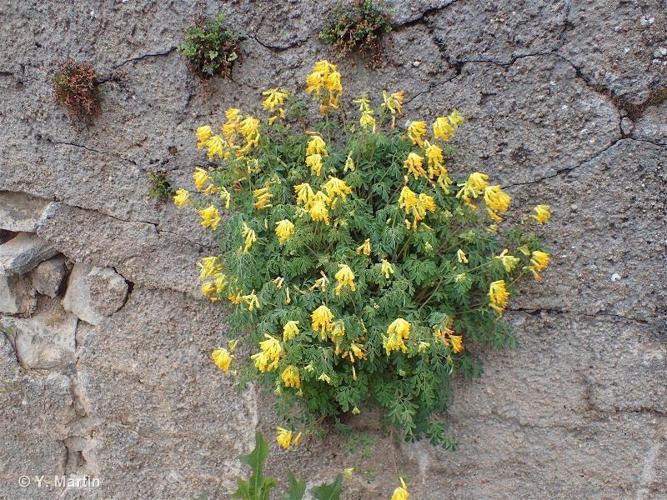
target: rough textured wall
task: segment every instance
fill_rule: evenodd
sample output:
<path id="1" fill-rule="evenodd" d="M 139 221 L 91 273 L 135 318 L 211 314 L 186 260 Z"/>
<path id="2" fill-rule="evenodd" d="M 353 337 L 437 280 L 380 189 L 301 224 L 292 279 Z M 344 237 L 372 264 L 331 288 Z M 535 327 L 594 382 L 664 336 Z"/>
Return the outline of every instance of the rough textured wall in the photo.
<path id="1" fill-rule="evenodd" d="M 0 498 L 163 498 L 228 497 L 241 468 L 235 457 L 249 449 L 255 427 L 272 434 L 271 397 L 251 390 L 242 394 L 208 360 L 210 349 L 226 339 L 223 313 L 197 296 L 194 260 L 215 248 L 192 215 L 147 199 L 147 171 L 165 172 L 173 185 L 188 186 L 200 156 L 194 148 L 193 129 L 201 123 L 219 121 L 226 106 L 257 110 L 260 90 L 276 84 L 299 90 L 313 61 L 330 55 L 315 37 L 330 3 L 303 0 L 208 2 L 211 14 L 219 5 L 250 35 L 232 81 L 216 80 L 205 89 L 189 73 L 175 49 L 197 8 L 186 1 L 3 1 L 0 64 L 0 264 L 0 320 L 5 335 L 0 337 Z M 343 467 L 356 466 L 359 472 L 348 484 L 349 498 L 388 498 L 400 472 L 408 479 L 415 498 L 667 498 L 667 381 L 666 308 L 667 6 L 663 0 L 427 0 L 393 1 L 395 30 L 387 39 L 386 65 L 375 71 L 339 60 L 347 97 L 403 88 L 408 91 L 407 118 L 458 108 L 469 120 L 456 137 L 463 170 L 482 169 L 506 185 L 518 204 L 551 203 L 554 215 L 547 237 L 555 258 L 543 284 L 528 284 L 510 312 L 521 345 L 514 351 L 484 353 L 486 372 L 480 380 L 459 383 L 449 417 L 460 448 L 454 453 L 432 448 L 426 443 L 404 444 L 379 432 L 370 419 L 359 417 L 356 426 L 375 437 L 366 444 L 335 435 L 306 443 L 296 452 L 273 451 L 270 470 L 279 475 L 289 467 L 314 480 L 329 479 Z M 51 79 L 59 61 L 69 57 L 92 62 L 104 79 L 102 114 L 92 127 L 76 128 L 52 99 Z M 20 488 L 19 475 L 95 474 L 101 486 L 85 489 Z"/>

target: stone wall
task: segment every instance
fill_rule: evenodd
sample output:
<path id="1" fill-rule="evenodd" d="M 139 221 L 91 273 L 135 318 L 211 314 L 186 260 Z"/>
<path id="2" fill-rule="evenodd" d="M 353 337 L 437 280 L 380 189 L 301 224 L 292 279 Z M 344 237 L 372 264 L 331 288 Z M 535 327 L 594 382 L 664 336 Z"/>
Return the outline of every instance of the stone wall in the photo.
<path id="1" fill-rule="evenodd" d="M 314 481 L 329 479 L 345 466 L 359 471 L 347 484 L 348 498 L 389 498 L 400 473 L 408 479 L 414 498 L 667 498 L 667 194 L 667 7 L 662 0 L 425 0 L 388 2 L 396 28 L 386 39 L 386 64 L 375 70 L 332 56 L 316 34 L 332 2 L 247 0 L 208 3 L 210 14 L 223 5 L 233 23 L 247 31 L 243 63 L 235 67 L 232 80 L 215 80 L 205 87 L 192 77 L 175 49 L 198 7 L 191 1 L 3 1 L 0 66 L 0 324 L 4 333 L 0 338 L 0 498 L 227 498 L 242 468 L 236 457 L 250 448 L 255 428 L 273 434 L 272 398 L 252 389 L 242 393 L 209 362 L 210 349 L 226 341 L 222 310 L 197 296 L 194 261 L 216 247 L 191 214 L 149 199 L 146 172 L 164 172 L 173 185 L 191 187 L 191 172 L 201 157 L 194 147 L 193 128 L 220 120 L 227 105 L 256 111 L 261 90 L 278 84 L 297 92 L 314 60 L 329 56 L 339 63 L 347 97 L 403 88 L 408 92 L 405 116 L 429 118 L 457 107 L 468 120 L 455 139 L 462 165 L 487 172 L 509 189 L 517 204 L 542 202 L 554 207 L 547 242 L 553 249 L 553 265 L 542 284 L 527 284 L 510 312 L 520 344 L 516 350 L 484 353 L 485 373 L 478 381 L 459 381 L 449 418 L 460 449 L 451 453 L 423 443 L 405 444 L 382 432 L 363 414 L 354 425 L 368 436 L 365 440 L 336 435 L 308 441 L 295 452 L 273 451 L 269 469 L 280 477 L 289 468 Z M 59 62 L 68 57 L 92 62 L 102 77 L 102 113 L 91 127 L 74 126 L 52 97 L 51 78 Z M 99 477 L 100 486 L 76 489 L 19 487 L 18 476 L 62 475 Z"/>

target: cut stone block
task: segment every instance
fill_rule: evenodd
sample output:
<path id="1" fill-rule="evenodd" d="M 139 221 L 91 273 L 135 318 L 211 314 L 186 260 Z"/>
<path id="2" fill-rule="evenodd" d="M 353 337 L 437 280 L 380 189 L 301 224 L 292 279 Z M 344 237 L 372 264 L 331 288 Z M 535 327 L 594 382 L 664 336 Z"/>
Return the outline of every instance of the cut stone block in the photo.
<path id="1" fill-rule="evenodd" d="M 46 242 L 33 234 L 27 233 L 19 233 L 18 235 L 0 246 L 0 272 L 8 275 L 13 274 L 24 274 L 30 271 L 40 263 L 56 255 L 58 252 Z"/>
<path id="2" fill-rule="evenodd" d="M 40 264 L 32 271 L 32 284 L 36 291 L 41 294 L 53 298 L 58 294 L 67 275 L 68 271 L 66 264 L 66 260 L 64 256 L 57 256 Z"/>
<path id="3" fill-rule="evenodd" d="M 0 313 L 11 314 L 29 314 L 33 312 L 36 304 L 35 295 L 28 280 L 18 275 L 7 275 L 0 272 Z"/>
<path id="4" fill-rule="evenodd" d="M 63 367 L 75 361 L 75 336 L 77 324 L 77 318 L 73 315 L 66 313 L 60 304 L 55 302 L 46 310 L 30 318 L 3 318 L 0 322 L 0 329 L 13 338 L 18 360 L 23 367 L 29 369 L 50 369 Z"/>
<path id="5" fill-rule="evenodd" d="M 76 263 L 72 269 L 63 303 L 63 307 L 88 323 L 95 325 L 101 324 L 105 317 L 111 315 L 123 306 L 128 292 L 128 286 L 124 279 L 112 269 L 95 267 L 85 264 Z"/>
<path id="6" fill-rule="evenodd" d="M 37 224 L 49 202 L 45 200 L 23 193 L 0 191 L 0 229 L 16 232 L 35 232 Z"/>

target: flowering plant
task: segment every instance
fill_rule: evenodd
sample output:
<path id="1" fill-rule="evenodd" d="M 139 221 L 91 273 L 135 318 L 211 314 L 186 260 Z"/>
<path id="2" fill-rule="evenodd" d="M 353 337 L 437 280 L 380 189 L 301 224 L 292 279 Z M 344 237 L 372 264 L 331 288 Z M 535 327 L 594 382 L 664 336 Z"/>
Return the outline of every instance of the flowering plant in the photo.
<path id="1" fill-rule="evenodd" d="M 550 257 L 528 225 L 545 223 L 550 217 L 549 207 L 541 204 L 507 230 L 503 219 L 510 208 L 511 198 L 484 173 L 474 172 L 456 182 L 447 167 L 454 154 L 448 142 L 464 120 L 457 110 L 435 119 L 430 130 L 425 121 L 410 121 L 405 132 L 396 127 L 396 118 L 402 114 L 403 92 L 383 93 L 383 102 L 375 108 L 366 96 L 356 100 L 360 119 L 349 122 L 339 110 L 342 92 L 340 75 L 333 64 L 320 60 L 307 78 L 306 90 L 320 105 L 321 120 L 307 127 L 291 120 L 287 111 L 288 93 L 278 88 L 265 91 L 263 105 L 269 116 L 263 120 L 229 108 L 219 133 L 207 125 L 197 129 L 198 148 L 205 150 L 213 168 L 197 168 L 193 177 L 198 196 L 179 188 L 173 200 L 178 206 L 193 205 L 201 215 L 201 224 L 219 234 L 220 253 L 198 262 L 203 294 L 210 300 L 230 303 L 229 325 L 236 339 L 211 353 L 215 364 L 227 373 L 235 362 L 237 342 L 247 344 L 253 355 L 237 370 L 245 380 L 256 376 L 273 386 L 286 427 L 278 430 L 277 442 L 285 449 L 297 445 L 302 435 L 295 429 L 322 417 L 361 413 L 376 404 L 385 410 L 385 417 L 409 438 L 428 436 L 434 444 L 451 445 L 443 423 L 434 416 L 447 408 L 451 376 L 457 372 L 470 376 L 480 372 L 471 351 L 488 343 L 499 348 L 513 342 L 502 315 L 517 280 L 530 273 L 538 280 Z"/>

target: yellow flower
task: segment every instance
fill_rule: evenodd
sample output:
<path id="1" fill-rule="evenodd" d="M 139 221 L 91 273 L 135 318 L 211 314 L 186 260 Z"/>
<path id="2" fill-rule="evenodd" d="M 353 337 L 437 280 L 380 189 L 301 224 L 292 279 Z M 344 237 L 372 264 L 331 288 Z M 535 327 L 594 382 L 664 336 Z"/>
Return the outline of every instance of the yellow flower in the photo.
<path id="1" fill-rule="evenodd" d="M 355 164 L 351 156 L 351 154 L 349 154 L 346 160 L 344 167 L 344 172 L 353 171 L 356 169 Z"/>
<path id="2" fill-rule="evenodd" d="M 236 305 L 240 304 L 242 300 L 242 297 L 240 292 L 236 292 L 238 293 L 229 293 L 227 297 L 230 302 Z"/>
<path id="3" fill-rule="evenodd" d="M 462 249 L 458 249 L 457 254 L 457 258 L 459 263 L 466 264 L 468 263 L 468 259 L 467 259 L 466 255 Z"/>
<path id="4" fill-rule="evenodd" d="M 251 357 L 254 361 L 256 368 L 263 373 L 275 370 L 282 355 L 282 347 L 279 340 L 267 334 L 265 334 L 266 339 L 259 344 L 261 352 L 253 355 Z"/>
<path id="5" fill-rule="evenodd" d="M 212 135 L 212 130 L 210 126 L 206 125 L 205 126 L 201 126 L 196 129 L 196 136 L 198 141 L 197 146 L 198 149 L 201 149 L 206 146 L 206 142 L 209 140 Z"/>
<path id="6" fill-rule="evenodd" d="M 201 287 L 201 294 L 212 302 L 217 302 L 218 300 L 217 288 L 215 284 L 211 282 L 206 282 Z"/>
<path id="7" fill-rule="evenodd" d="M 371 113 L 371 115 L 373 111 L 370 105 L 370 100 L 366 97 L 356 99 L 352 102 L 359 105 L 359 111 L 362 113 Z"/>
<path id="8" fill-rule="evenodd" d="M 220 189 L 220 197 L 225 203 L 225 208 L 229 209 L 230 204 L 231 200 L 231 195 L 227 189 L 223 186 L 221 186 Z"/>
<path id="9" fill-rule="evenodd" d="M 223 135 L 227 141 L 231 144 L 233 144 L 235 135 L 240 122 L 241 116 L 241 111 L 237 108 L 228 108 L 225 112 L 226 119 L 226 123 L 222 127 L 222 131 Z"/>
<path id="10" fill-rule="evenodd" d="M 272 197 L 270 190 L 270 185 L 265 186 L 265 187 L 257 189 L 253 191 L 253 195 L 255 199 L 254 205 L 256 209 L 261 210 L 273 206 L 270 202 Z"/>
<path id="11" fill-rule="evenodd" d="M 323 156 L 328 156 L 328 152 L 324 141 L 321 136 L 317 135 L 313 135 L 309 141 L 306 148 L 306 156 L 317 154 Z"/>
<path id="12" fill-rule="evenodd" d="M 374 133 L 376 130 L 376 121 L 371 113 L 363 113 L 360 118 L 359 122 L 361 127 L 365 129 L 370 130 Z"/>
<path id="13" fill-rule="evenodd" d="M 202 257 L 196 266 L 200 269 L 199 279 L 203 280 L 209 277 L 212 277 L 222 272 L 223 266 L 218 256 L 211 256 L 207 257 Z"/>
<path id="14" fill-rule="evenodd" d="M 226 287 L 227 285 L 227 276 L 221 273 L 217 275 L 216 274 L 214 281 L 215 286 L 218 293 L 222 293 Z"/>
<path id="15" fill-rule="evenodd" d="M 357 359 L 364 359 L 366 356 L 366 354 L 361 347 L 354 342 L 352 342 L 350 348 L 354 357 L 355 355 Z M 352 362 L 354 362 L 354 359 L 351 359 Z"/>
<path id="16" fill-rule="evenodd" d="M 433 124 L 433 136 L 444 141 L 448 141 L 455 132 L 459 125 L 463 123 L 463 118 L 457 110 L 455 110 L 447 117 L 438 117 Z"/>
<path id="17" fill-rule="evenodd" d="M 344 468 L 343 473 L 344 477 L 348 479 L 352 478 L 355 469 L 354 467 Z"/>
<path id="18" fill-rule="evenodd" d="M 214 135 L 206 142 L 206 146 L 208 151 L 207 156 L 209 160 L 210 160 L 216 156 L 223 158 L 226 156 L 225 149 L 225 143 L 222 137 L 218 135 Z"/>
<path id="19" fill-rule="evenodd" d="M 307 209 L 310 205 L 314 197 L 314 193 L 311 187 L 308 183 L 303 183 L 294 186 L 295 193 L 297 194 L 297 204 L 303 205 Z"/>
<path id="20" fill-rule="evenodd" d="M 321 337 L 326 338 L 326 334 L 332 331 L 333 327 L 333 315 L 329 308 L 324 305 L 320 305 L 311 315 L 312 325 L 312 330 L 319 333 Z"/>
<path id="21" fill-rule="evenodd" d="M 245 244 L 243 248 L 243 254 L 247 254 L 251 248 L 253 244 L 257 239 L 256 233 L 244 222 L 242 226 L 242 235 L 245 239 Z"/>
<path id="22" fill-rule="evenodd" d="M 405 96 L 405 92 L 403 91 L 395 92 L 391 94 L 383 90 L 383 101 L 382 108 L 386 110 L 391 114 L 392 118 L 392 122 L 391 127 L 394 128 L 396 116 L 402 114 L 402 106 Z"/>
<path id="23" fill-rule="evenodd" d="M 425 352 L 430 347 L 430 343 L 426 342 L 420 341 L 418 345 L 418 352 L 421 353 Z"/>
<path id="24" fill-rule="evenodd" d="M 463 351 L 463 343 L 462 336 L 450 335 L 449 339 L 451 342 L 452 349 L 454 353 L 458 353 L 462 351 Z"/>
<path id="25" fill-rule="evenodd" d="M 330 177 L 328 181 L 324 183 L 323 187 L 327 194 L 331 202 L 331 206 L 333 209 L 336 205 L 338 200 L 344 201 L 347 197 L 352 191 L 346 182 L 340 179 L 334 177 Z"/>
<path id="26" fill-rule="evenodd" d="M 258 145 L 260 136 L 259 131 L 260 121 L 253 117 L 247 117 L 239 123 L 238 130 L 245 139 L 245 145 L 239 153 L 244 153 L 254 146 Z"/>
<path id="27" fill-rule="evenodd" d="M 257 297 L 254 290 L 249 294 L 241 297 L 248 307 L 248 310 L 252 312 L 254 309 L 258 309 L 261 307 Z"/>
<path id="28" fill-rule="evenodd" d="M 292 447 L 296 447 L 298 444 L 303 433 L 300 433 L 294 436 L 293 432 L 288 430 L 281 427 L 277 427 L 277 435 L 276 440 L 279 445 L 284 449 L 289 449 Z"/>
<path id="29" fill-rule="evenodd" d="M 331 378 L 326 374 L 322 373 L 318 378 L 318 380 L 324 381 L 326 383 L 330 385 L 331 383 Z"/>
<path id="30" fill-rule="evenodd" d="M 319 154 L 312 154 L 307 156 L 305 161 L 306 165 L 310 167 L 311 171 L 311 174 L 319 177 L 321 174 L 323 166 L 322 160 L 322 156 Z"/>
<path id="31" fill-rule="evenodd" d="M 175 205 L 179 208 L 183 208 L 185 206 L 190 203 L 190 193 L 185 189 L 182 188 L 178 189 L 173 197 L 173 201 Z"/>
<path id="32" fill-rule="evenodd" d="M 409 338 L 411 329 L 411 324 L 402 318 L 398 318 L 389 325 L 387 329 L 387 337 L 383 336 L 383 345 L 388 356 L 392 351 L 396 351 L 400 350 L 407 353 L 407 347 L 404 342 Z"/>
<path id="33" fill-rule="evenodd" d="M 484 198 L 489 215 L 495 222 L 499 222 L 502 220 L 498 214 L 503 214 L 509 210 L 511 202 L 511 197 L 503 191 L 499 185 L 487 187 L 484 192 Z"/>
<path id="34" fill-rule="evenodd" d="M 457 198 L 462 198 L 466 203 L 470 203 L 470 198 L 476 198 L 485 191 L 486 187 L 487 187 L 488 175 L 478 172 L 473 172 L 468 178 L 465 183 L 459 184 L 461 188 L 457 194 Z"/>
<path id="35" fill-rule="evenodd" d="M 370 239 L 366 239 L 362 244 L 357 247 L 355 251 L 358 253 L 365 254 L 363 255 L 369 256 L 371 252 L 371 248 Z"/>
<path id="36" fill-rule="evenodd" d="M 403 478 L 400 478 L 401 485 L 394 490 L 391 500 L 409 500 L 410 495 L 409 494 L 406 483 L 404 482 Z"/>
<path id="37" fill-rule="evenodd" d="M 230 354 L 228 350 L 224 348 L 219 348 L 211 352 L 211 357 L 216 366 L 224 372 L 228 373 L 231 363 L 234 357 Z"/>
<path id="38" fill-rule="evenodd" d="M 354 282 L 355 276 L 352 270 L 348 265 L 340 264 L 338 272 L 334 275 L 337 281 L 337 285 L 335 288 L 335 294 L 338 296 L 343 288 L 346 287 L 350 288 L 351 291 L 356 291 L 356 286 Z"/>
<path id="39" fill-rule="evenodd" d="M 263 92 L 262 95 L 266 96 L 266 98 L 262 104 L 265 109 L 271 112 L 273 112 L 276 108 L 284 106 L 284 100 L 288 97 L 288 93 L 280 89 L 276 88 L 271 88 Z"/>
<path id="40" fill-rule="evenodd" d="M 434 198 L 424 193 L 421 193 L 418 198 L 419 202 L 418 204 L 423 210 L 431 212 L 435 212 L 436 208 L 437 208 L 435 202 Z"/>
<path id="41" fill-rule="evenodd" d="M 506 272 L 510 273 L 516 266 L 520 261 L 520 259 L 511 255 L 508 255 L 508 249 L 504 249 L 501 254 L 495 257 L 501 261 L 504 268 Z"/>
<path id="42" fill-rule="evenodd" d="M 506 289 L 506 285 L 504 280 L 498 280 L 490 284 L 490 288 L 488 294 L 490 302 L 490 307 L 500 314 L 504 310 L 507 305 L 510 294 Z"/>
<path id="43" fill-rule="evenodd" d="M 283 328 L 283 341 L 288 341 L 296 337 L 300 333 L 298 327 L 299 321 L 288 321 Z"/>
<path id="44" fill-rule="evenodd" d="M 281 379 L 283 383 L 286 387 L 296 388 L 297 389 L 301 387 L 301 382 L 298 368 L 293 365 L 288 365 L 283 371 L 281 375 Z"/>
<path id="45" fill-rule="evenodd" d="M 550 220 L 551 214 L 550 205 L 537 205 L 534 209 L 535 213 L 531 216 L 540 224 L 545 224 Z"/>
<path id="46" fill-rule="evenodd" d="M 384 275 L 387 280 L 391 277 L 389 276 L 394 274 L 394 269 L 391 263 L 389 263 L 386 259 L 382 259 L 381 264 L 381 271 Z"/>
<path id="47" fill-rule="evenodd" d="M 275 232 L 281 245 L 289 240 L 294 234 L 295 230 L 295 226 L 289 219 L 284 219 L 276 223 Z"/>
<path id="48" fill-rule="evenodd" d="M 328 225 L 330 223 L 329 218 L 329 212 L 327 206 L 329 199 L 326 194 L 319 190 L 314 196 L 310 202 L 308 210 L 311 218 L 314 222 L 321 221 Z"/>
<path id="49" fill-rule="evenodd" d="M 444 159 L 443 152 L 441 148 L 434 144 L 430 144 L 426 142 L 425 154 L 427 159 L 429 170 L 429 178 L 433 179 L 437 175 L 441 175 L 441 170 L 444 166 Z M 446 169 L 445 172 L 446 175 Z"/>
<path id="50" fill-rule="evenodd" d="M 530 264 L 527 268 L 534 274 L 535 280 L 540 281 L 541 279 L 540 272 L 547 268 L 550 262 L 550 256 L 548 253 L 541 251 L 533 251 L 531 257 Z"/>
<path id="51" fill-rule="evenodd" d="M 408 186 L 404 186 L 399 196 L 399 207 L 403 209 L 407 213 L 411 213 L 413 208 L 417 206 L 418 202 L 417 196 Z"/>
<path id="52" fill-rule="evenodd" d="M 193 176 L 195 187 L 199 192 L 203 191 L 206 184 L 210 182 L 210 178 L 207 171 L 199 167 L 195 169 Z"/>
<path id="53" fill-rule="evenodd" d="M 420 147 L 424 145 L 424 139 L 427 133 L 427 124 L 423 121 L 414 121 L 409 124 L 407 131 L 409 137 L 413 144 L 420 146 Z"/>
<path id="54" fill-rule="evenodd" d="M 426 173 L 423 167 L 423 157 L 413 152 L 410 152 L 407 158 L 404 162 L 404 166 L 408 171 L 408 173 L 413 175 L 416 180 L 420 177 L 426 177 Z"/>
<path id="55" fill-rule="evenodd" d="M 310 290 L 313 291 L 319 288 L 322 292 L 326 291 L 326 288 L 329 282 L 328 278 L 324 272 L 320 272 L 322 277 L 316 280 L 313 286 L 310 287 Z"/>
<path id="56" fill-rule="evenodd" d="M 209 227 L 213 230 L 216 230 L 221 220 L 220 214 L 215 206 L 212 205 L 204 209 L 200 209 L 198 212 L 201 218 L 201 225 L 206 228 Z"/>
<path id="57" fill-rule="evenodd" d="M 454 109 L 448 116 L 448 120 L 453 126 L 457 128 L 464 122 L 464 118 L 463 117 L 458 110 Z"/>
<path id="58" fill-rule="evenodd" d="M 336 70 L 336 66 L 325 60 L 316 62 L 311 72 L 307 77 L 306 82 L 306 92 L 309 94 L 315 93 L 322 104 L 321 111 L 323 114 L 329 111 L 329 107 L 337 108 L 339 104 L 339 100 L 342 93 L 342 86 L 340 77 L 340 73 Z"/>

